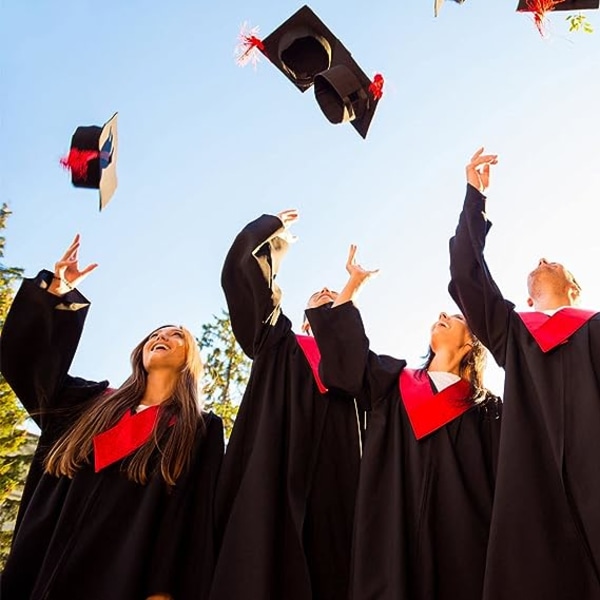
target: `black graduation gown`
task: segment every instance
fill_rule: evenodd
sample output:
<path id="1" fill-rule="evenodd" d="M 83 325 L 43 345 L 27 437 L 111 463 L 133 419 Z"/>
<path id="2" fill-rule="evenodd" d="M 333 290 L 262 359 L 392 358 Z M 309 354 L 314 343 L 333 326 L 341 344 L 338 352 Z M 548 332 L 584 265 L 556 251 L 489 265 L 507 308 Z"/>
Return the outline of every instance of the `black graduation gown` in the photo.
<path id="1" fill-rule="evenodd" d="M 361 467 L 356 509 L 350 599 L 358 600 L 481 600 L 486 550 L 491 513 L 496 452 L 499 436 L 501 403 L 491 395 L 484 403 L 476 405 L 441 428 L 418 441 L 413 432 L 400 394 L 399 377 L 406 361 L 371 353 L 359 311 L 349 302 L 328 311 L 306 311 L 321 351 L 321 369 L 325 385 L 342 389 L 360 398 L 370 410 Z"/>
<path id="2" fill-rule="evenodd" d="M 77 291 L 70 292 L 62 300 L 39 287 L 42 280 L 49 281 L 53 274 L 43 271 L 37 278 L 24 280 L 7 317 L 0 340 L 1 371 L 42 432 L 24 490 L 11 551 L 1 581 L 1 600 L 142 600 L 152 594 L 171 593 L 176 600 L 206 598 L 214 561 L 214 492 L 223 451 L 223 433 L 220 418 L 206 413 L 206 434 L 198 430 L 191 467 L 170 490 L 158 474 L 146 485 L 133 484 L 120 470 L 121 460 L 94 474 L 93 463 L 83 466 L 72 479 L 44 474 L 43 461 L 47 452 L 92 399 L 107 388 L 107 382 L 98 383 L 71 377 L 67 373 L 77 347 L 90 303 Z"/>
<path id="3" fill-rule="evenodd" d="M 541 350 L 510 302 L 505 300 L 491 276 L 483 256 L 486 235 L 491 225 L 485 218 L 485 197 L 470 185 L 455 236 L 450 241 L 452 279 L 449 289 L 475 334 L 489 349 L 505 373 L 503 429 L 500 444 L 498 470 L 486 574 L 485 600 L 573 599 L 584 600 L 600 598 L 598 575 L 600 560 L 600 318 L 597 314 L 563 344 L 545 353 Z"/>
<path id="4" fill-rule="evenodd" d="M 313 373 L 280 306 L 281 292 L 273 281 L 287 244 L 273 235 L 282 227 L 279 218 L 264 215 L 244 228 L 237 237 L 225 261 L 222 279 L 234 333 L 243 350 L 253 361 L 250 377 L 227 448 L 217 492 L 218 519 L 221 542 L 211 600 L 339 600 L 346 600 L 353 512 L 360 457 L 358 426 L 354 400 L 341 394 L 319 392 Z"/>

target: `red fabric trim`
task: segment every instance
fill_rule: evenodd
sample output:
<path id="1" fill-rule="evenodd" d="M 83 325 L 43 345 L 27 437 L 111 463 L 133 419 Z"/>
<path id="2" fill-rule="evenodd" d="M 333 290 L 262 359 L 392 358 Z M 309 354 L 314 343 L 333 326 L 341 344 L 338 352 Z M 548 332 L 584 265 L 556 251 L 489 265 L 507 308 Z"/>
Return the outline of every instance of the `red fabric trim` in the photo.
<path id="1" fill-rule="evenodd" d="M 570 337 L 599 312 L 569 307 L 561 309 L 551 316 L 545 314 L 541 312 L 522 312 L 517 313 L 532 336 L 536 341 L 543 352 L 547 352 L 559 345 L 567 342 Z"/>
<path id="2" fill-rule="evenodd" d="M 313 373 L 319 391 L 323 394 L 327 392 L 328 388 L 323 383 L 319 374 L 319 366 L 321 358 L 320 351 L 314 337 L 303 335 L 296 335 L 296 339 L 306 358 Z"/>
<path id="3" fill-rule="evenodd" d="M 438 393 L 434 393 L 426 371 L 409 369 L 405 368 L 400 374 L 399 383 L 400 394 L 408 415 L 415 437 L 419 440 L 449 423 L 460 416 L 473 406 L 467 401 L 471 394 L 471 385 L 465 380 L 461 379 Z"/>
<path id="4" fill-rule="evenodd" d="M 379 100 L 383 95 L 383 91 L 384 79 L 382 75 L 378 73 L 379 74 L 375 74 L 373 81 L 370 84 L 368 89 L 376 100 Z"/>
<path id="5" fill-rule="evenodd" d="M 87 179 L 88 165 L 90 161 L 96 158 L 101 154 L 96 150 L 81 150 L 73 148 L 66 157 L 60 158 L 60 164 L 66 169 L 70 170 L 76 179 Z"/>
<path id="6" fill-rule="evenodd" d="M 138 413 L 133 414 L 128 410 L 116 425 L 106 431 L 95 436 L 93 440 L 95 468 L 96 473 L 108 466 L 124 458 L 139 448 L 147 442 L 152 434 L 158 420 L 160 405 L 156 405 L 143 410 Z"/>

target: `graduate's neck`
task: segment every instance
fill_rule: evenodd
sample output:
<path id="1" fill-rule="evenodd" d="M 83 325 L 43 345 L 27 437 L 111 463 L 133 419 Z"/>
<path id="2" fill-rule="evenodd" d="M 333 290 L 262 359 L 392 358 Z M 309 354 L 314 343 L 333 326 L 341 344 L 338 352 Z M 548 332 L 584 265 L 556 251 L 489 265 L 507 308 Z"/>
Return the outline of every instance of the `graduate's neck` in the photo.
<path id="1" fill-rule="evenodd" d="M 460 364 L 464 355 L 462 352 L 446 348 L 442 348 L 435 351 L 435 354 L 428 368 L 428 371 L 438 371 L 451 373 L 460 376 Z"/>
<path id="2" fill-rule="evenodd" d="M 529 298 L 528 305 L 536 311 L 554 310 L 566 306 L 573 306 L 577 304 L 577 300 L 570 295 L 572 294 L 556 293 L 549 292 L 547 293 L 543 293 L 537 294 L 535 298 Z"/>
<path id="3" fill-rule="evenodd" d="M 169 369 L 156 369 L 148 372 L 146 387 L 142 398 L 140 404 L 151 406 L 158 405 L 171 398 L 178 380 L 179 374 Z"/>

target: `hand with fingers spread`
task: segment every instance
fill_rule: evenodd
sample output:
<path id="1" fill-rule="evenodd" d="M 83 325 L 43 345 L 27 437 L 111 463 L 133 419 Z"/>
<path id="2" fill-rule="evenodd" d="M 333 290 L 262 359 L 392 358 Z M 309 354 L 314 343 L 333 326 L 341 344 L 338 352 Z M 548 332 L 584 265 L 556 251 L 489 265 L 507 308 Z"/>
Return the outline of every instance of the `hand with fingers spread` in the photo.
<path id="1" fill-rule="evenodd" d="M 277 214 L 277 216 L 282 222 L 285 229 L 289 229 L 293 223 L 297 221 L 299 217 L 299 212 L 295 209 L 287 209 Z"/>
<path id="2" fill-rule="evenodd" d="M 466 168 L 467 182 L 482 194 L 489 185 L 490 171 L 490 165 L 495 165 L 498 161 L 498 156 L 491 154 L 483 154 L 484 148 L 482 147 L 475 152 Z"/>
<path id="3" fill-rule="evenodd" d="M 351 244 L 346 265 L 346 269 L 349 275 L 349 280 L 338 296 L 333 306 L 337 306 L 346 302 L 354 300 L 356 296 L 366 281 L 379 273 L 379 270 L 367 270 L 360 265 L 356 261 L 357 245 Z"/>
<path id="4" fill-rule="evenodd" d="M 52 282 L 47 291 L 57 296 L 62 296 L 77 287 L 98 265 L 94 262 L 80 271 L 78 261 L 78 253 L 80 245 L 80 236 L 78 233 L 71 244 L 67 249 L 61 259 L 55 264 L 54 275 Z"/>
<path id="5" fill-rule="evenodd" d="M 346 265 L 346 269 L 349 274 L 352 281 L 359 286 L 361 285 L 370 278 L 378 274 L 379 270 L 368 270 L 364 268 L 356 262 L 357 245 L 351 244 Z"/>
<path id="6" fill-rule="evenodd" d="M 289 232 L 289 228 L 299 219 L 299 212 L 295 209 L 287 209 L 277 214 L 277 216 L 281 221 L 284 228 L 284 232 L 278 234 L 277 237 L 285 240 L 289 243 L 296 242 L 298 238 L 294 235 Z"/>

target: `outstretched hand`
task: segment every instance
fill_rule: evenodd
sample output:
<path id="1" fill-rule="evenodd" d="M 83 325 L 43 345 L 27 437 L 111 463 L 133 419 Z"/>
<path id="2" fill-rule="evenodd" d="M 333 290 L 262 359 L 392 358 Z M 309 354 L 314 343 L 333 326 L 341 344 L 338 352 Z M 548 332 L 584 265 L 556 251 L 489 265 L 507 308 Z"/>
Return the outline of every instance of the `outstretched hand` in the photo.
<path id="1" fill-rule="evenodd" d="M 283 225 L 284 229 L 283 233 L 278 234 L 278 237 L 285 240 L 289 243 L 296 242 L 298 238 L 294 235 L 289 232 L 289 228 L 299 219 L 299 212 L 295 209 L 289 209 L 281 212 L 276 215 L 281 221 Z"/>
<path id="2" fill-rule="evenodd" d="M 52 282 L 48 289 L 49 292 L 58 296 L 62 296 L 79 285 L 98 265 L 94 262 L 83 269 L 79 269 L 78 260 L 78 253 L 80 245 L 80 236 L 78 233 L 71 244 L 67 249 L 61 259 L 55 264 L 54 275 Z"/>
<path id="3" fill-rule="evenodd" d="M 484 148 L 482 147 L 475 152 L 466 168 L 467 182 L 474 187 L 482 194 L 489 185 L 490 175 L 490 165 L 495 165 L 498 161 L 498 156 L 491 154 L 483 154 Z"/>
<path id="4" fill-rule="evenodd" d="M 363 285 L 366 281 L 379 273 L 379 270 L 370 270 L 364 269 L 361 265 L 357 264 L 356 259 L 357 245 L 351 244 L 348 257 L 346 264 L 346 269 L 350 276 L 348 281 L 342 290 L 338 295 L 333 305 L 335 307 L 350 301 L 354 301 Z"/>
<path id="5" fill-rule="evenodd" d="M 299 217 L 299 212 L 295 209 L 289 209 L 278 213 L 277 217 L 281 220 L 283 225 L 285 229 L 289 229 L 293 223 L 297 221 Z"/>
<path id="6" fill-rule="evenodd" d="M 346 269 L 349 274 L 351 279 L 357 284 L 360 285 L 370 278 L 378 274 L 380 270 L 368 270 L 364 268 L 356 262 L 357 245 L 351 244 L 346 265 Z"/>

